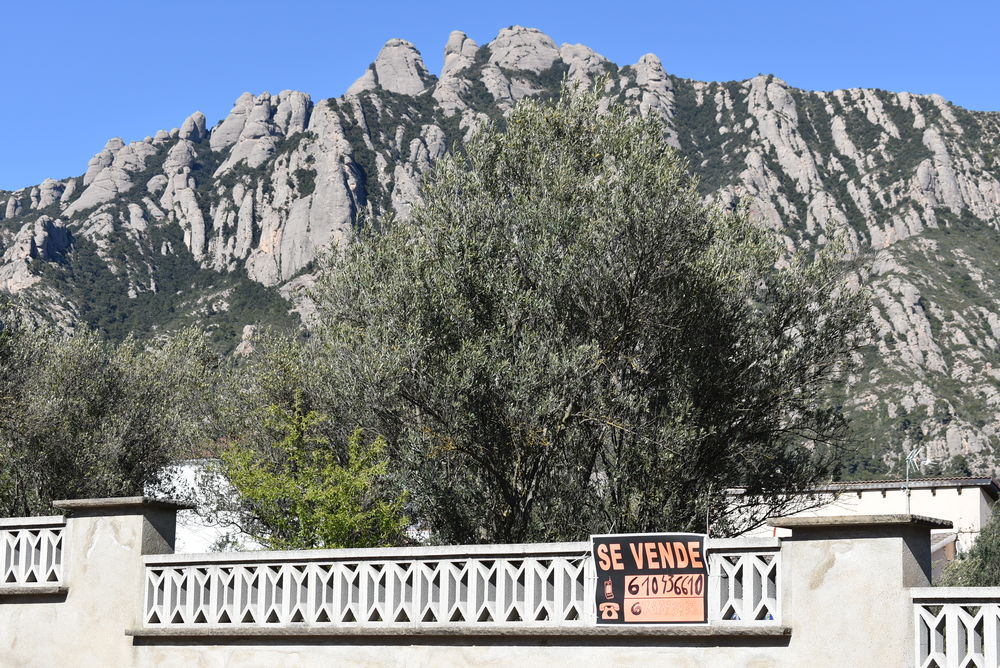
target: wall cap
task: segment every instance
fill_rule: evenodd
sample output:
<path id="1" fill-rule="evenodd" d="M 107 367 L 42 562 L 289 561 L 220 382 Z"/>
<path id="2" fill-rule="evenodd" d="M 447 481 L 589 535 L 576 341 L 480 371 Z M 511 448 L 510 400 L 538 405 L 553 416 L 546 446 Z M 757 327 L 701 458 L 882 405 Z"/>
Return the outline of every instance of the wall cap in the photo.
<path id="1" fill-rule="evenodd" d="M 867 528 L 883 526 L 906 526 L 931 529 L 948 529 L 953 528 L 952 521 L 911 514 L 881 514 L 879 515 L 855 515 L 804 517 L 775 517 L 768 520 L 770 526 L 778 528 L 801 529 L 856 528 Z"/>
<path id="2" fill-rule="evenodd" d="M 280 551 L 256 551 L 201 553 L 179 553 L 148 555 L 144 557 L 145 565 L 154 567 L 211 564 L 272 563 L 289 563 L 363 560 L 368 561 L 391 560 L 466 558 L 508 558 L 557 556 L 590 557 L 592 545 L 587 542 L 495 544 L 418 546 L 382 548 L 361 548 L 315 549 Z M 780 549 L 780 540 L 776 538 L 742 538 L 709 538 L 706 544 L 706 552 L 776 551 Z"/>
<path id="3" fill-rule="evenodd" d="M 38 596 L 58 596 L 65 595 L 68 591 L 68 587 L 63 585 L 39 584 L 29 585 L 0 585 L 0 600 L 7 597 L 16 597 L 20 598 Z"/>
<path id="4" fill-rule="evenodd" d="M 127 629 L 125 635 L 148 638 L 185 638 L 208 637 L 241 638 L 286 638 L 309 637 L 418 636 L 442 637 L 447 636 L 504 637 L 624 637 L 696 638 L 782 638 L 791 636 L 792 629 L 786 626 L 772 625 L 760 625 L 756 626 L 729 624 L 691 625 L 597 625 L 585 624 L 554 626 L 536 625 L 483 624 L 469 625 L 447 624 L 432 626 L 418 626 L 402 624 L 362 627 L 312 626 L 303 625 L 274 627 L 227 625 L 144 628 Z"/>
<path id="5" fill-rule="evenodd" d="M 61 515 L 56 515 L 52 516 L 19 517 L 13 518 L 0 518 L 0 529 L 21 528 L 29 529 L 36 528 L 59 528 L 65 526 L 65 517 Z"/>
<path id="6" fill-rule="evenodd" d="M 127 510 L 139 509 L 188 510 L 196 508 L 193 504 L 177 501 L 156 499 L 144 496 L 135 496 L 133 497 L 117 497 L 61 500 L 53 501 L 52 505 L 58 509 L 71 513 L 75 512 Z"/>
<path id="7" fill-rule="evenodd" d="M 973 602 L 977 603 L 988 602 L 1000 602 L 1000 587 L 952 587 L 933 586 L 929 587 L 910 587 L 910 595 L 912 600 L 933 604 Z"/>

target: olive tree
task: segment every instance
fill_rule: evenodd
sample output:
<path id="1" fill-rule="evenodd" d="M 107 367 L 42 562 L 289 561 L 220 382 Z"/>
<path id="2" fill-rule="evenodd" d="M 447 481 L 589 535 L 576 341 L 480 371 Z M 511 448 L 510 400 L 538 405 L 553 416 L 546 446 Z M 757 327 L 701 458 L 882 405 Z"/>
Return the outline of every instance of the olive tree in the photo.
<path id="1" fill-rule="evenodd" d="M 835 249 L 812 256 L 785 257 L 775 237 L 740 208 L 723 210 L 701 199 L 686 164 L 668 144 L 663 123 L 616 105 L 606 106 L 595 93 L 565 90 L 556 102 L 521 101 L 500 127 L 486 127 L 455 154 L 438 162 L 425 181 L 421 201 L 404 220 L 386 215 L 360 228 L 351 241 L 330 255 L 314 295 L 321 315 L 311 359 L 324 370 L 320 394 L 341 425 L 358 425 L 383 435 L 390 445 L 398 479 L 409 489 L 413 516 L 440 541 L 576 540 L 592 531 L 701 530 L 708 512 L 717 532 L 736 533 L 790 502 L 786 494 L 826 477 L 831 455 L 845 438 L 845 419 L 825 398 L 859 345 L 867 311 L 865 295 L 847 289 Z M 723 489 L 739 487 L 743 497 L 724 496 Z M 743 509 L 733 498 L 752 499 Z"/>
<path id="2" fill-rule="evenodd" d="M 383 546 L 410 542 L 406 532 L 409 522 L 404 512 L 405 494 L 390 484 L 385 441 L 376 434 L 366 434 L 359 428 L 345 428 L 329 419 L 319 366 L 312 364 L 313 350 L 299 338 L 265 330 L 253 338 L 253 353 L 230 361 L 221 376 L 213 423 L 217 437 L 212 453 L 218 456 L 201 469 L 195 489 L 178 490 L 200 506 L 204 515 L 211 521 L 235 532 L 223 539 L 224 547 L 247 539 L 273 549 Z"/>
<path id="3" fill-rule="evenodd" d="M 163 466 L 177 456 L 190 455 L 201 443 L 203 423 L 199 411 L 207 407 L 215 358 L 201 335 L 188 331 L 144 346 L 130 339 L 119 345 L 102 340 L 96 333 L 84 331 L 71 335 L 51 327 L 37 325 L 8 307 L 3 315 L 0 331 L 0 515 L 48 514 L 53 499 L 143 494 L 146 485 L 154 482 Z"/>
<path id="4" fill-rule="evenodd" d="M 942 574 L 940 585 L 953 586 L 995 587 L 1000 586 L 1000 513 L 993 513 L 988 521 L 983 527 L 973 546 L 969 551 L 947 565 Z"/>

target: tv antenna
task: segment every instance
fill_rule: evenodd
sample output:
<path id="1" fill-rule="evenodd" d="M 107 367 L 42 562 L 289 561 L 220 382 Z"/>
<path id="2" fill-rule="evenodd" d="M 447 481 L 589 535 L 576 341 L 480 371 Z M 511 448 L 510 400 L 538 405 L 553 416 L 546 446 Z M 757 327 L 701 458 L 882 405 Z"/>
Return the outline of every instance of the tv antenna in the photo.
<path id="1" fill-rule="evenodd" d="M 911 514 L 911 496 L 910 479 L 911 469 L 915 467 L 919 470 L 921 465 L 916 462 L 918 458 L 926 447 L 922 445 L 911 450 L 907 455 L 905 459 L 905 476 L 906 514 Z"/>

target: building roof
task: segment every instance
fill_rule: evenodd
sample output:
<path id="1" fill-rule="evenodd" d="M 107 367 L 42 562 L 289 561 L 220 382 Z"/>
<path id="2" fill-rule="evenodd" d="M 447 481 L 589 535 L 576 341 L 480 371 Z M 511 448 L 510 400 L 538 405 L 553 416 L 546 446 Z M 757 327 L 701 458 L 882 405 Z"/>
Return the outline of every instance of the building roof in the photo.
<path id="1" fill-rule="evenodd" d="M 953 522 L 947 520 L 906 513 L 907 514 L 873 514 L 829 516 L 799 516 L 775 517 L 768 519 L 768 524 L 773 527 L 796 530 L 821 530 L 828 531 L 840 528 L 866 528 L 896 526 L 910 526 L 931 529 L 953 529 Z"/>
<path id="2" fill-rule="evenodd" d="M 980 488 L 994 500 L 1000 499 L 1000 484 L 991 477 L 931 477 L 911 478 L 908 486 L 912 489 L 974 488 Z M 903 479 L 883 480 L 848 481 L 823 483 L 810 488 L 807 493 L 835 493 L 904 489 L 908 483 Z"/>

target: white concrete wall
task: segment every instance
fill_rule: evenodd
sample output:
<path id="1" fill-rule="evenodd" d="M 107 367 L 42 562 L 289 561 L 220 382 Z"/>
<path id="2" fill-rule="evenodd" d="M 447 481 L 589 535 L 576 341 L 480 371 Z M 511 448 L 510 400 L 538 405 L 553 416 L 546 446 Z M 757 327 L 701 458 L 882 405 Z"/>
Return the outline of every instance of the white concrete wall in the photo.
<path id="1" fill-rule="evenodd" d="M 0 666 L 146 667 L 353 666 L 650 666 L 912 666 L 913 616 L 908 597 L 909 587 L 927 585 L 929 568 L 928 527 L 900 518 L 868 525 L 841 518 L 795 530 L 781 546 L 782 624 L 791 630 L 765 627 L 758 633 L 736 635 L 720 625 L 698 629 L 626 628 L 612 635 L 597 630 L 575 630 L 569 635 L 539 635 L 508 627 L 486 635 L 451 629 L 434 635 L 394 632 L 390 634 L 326 632 L 306 637 L 297 629 L 213 629 L 165 638 L 143 633 L 141 622 L 143 555 L 169 552 L 173 538 L 174 511 L 159 505 L 105 503 L 73 508 L 67 523 L 65 562 L 69 592 L 63 597 L 5 598 L 0 586 Z"/>
<path id="2" fill-rule="evenodd" d="M 171 551 L 174 537 L 174 510 L 157 506 L 148 506 L 132 501 L 97 505 L 67 519 L 64 536 L 63 583 L 68 589 L 66 594 L 6 597 L 0 585 L 0 667 L 49 667 L 70 666 L 82 668 L 143 665 L 124 633 L 138 621 L 143 572 L 142 555 Z"/>

